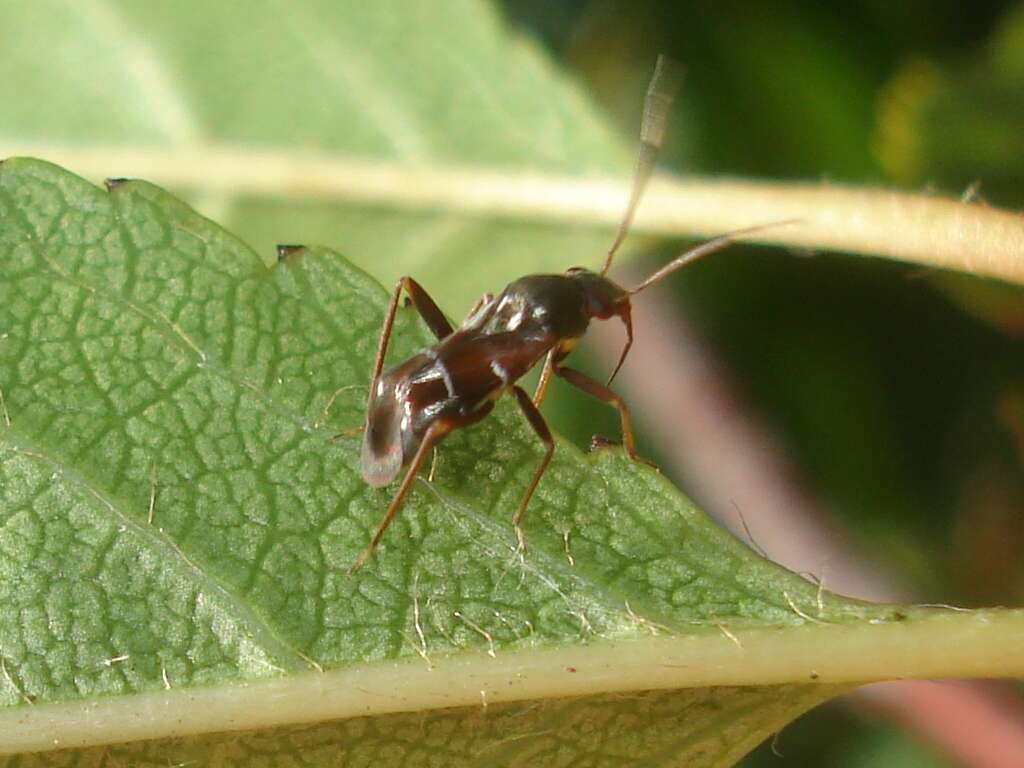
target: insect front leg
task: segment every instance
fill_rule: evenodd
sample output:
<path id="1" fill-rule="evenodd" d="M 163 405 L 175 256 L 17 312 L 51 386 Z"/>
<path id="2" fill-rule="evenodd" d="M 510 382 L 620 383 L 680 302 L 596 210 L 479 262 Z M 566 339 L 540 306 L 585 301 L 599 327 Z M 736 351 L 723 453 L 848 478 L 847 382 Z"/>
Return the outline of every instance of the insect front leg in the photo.
<path id="1" fill-rule="evenodd" d="M 517 536 L 519 551 L 525 551 L 525 542 L 521 526 L 521 521 L 531 498 L 542 476 L 550 463 L 555 447 L 551 432 L 542 416 L 527 393 L 518 385 L 511 388 L 524 415 L 539 438 L 545 444 L 545 454 L 534 474 L 518 506 L 513 518 L 513 524 Z"/>
<path id="2" fill-rule="evenodd" d="M 634 460 L 638 459 L 635 448 L 635 439 L 628 410 L 624 402 L 619 396 L 606 386 L 573 369 L 555 366 L 554 373 L 582 391 L 616 408 L 620 415 L 623 438 L 623 446 L 628 456 Z"/>
<path id="3" fill-rule="evenodd" d="M 536 407 L 540 408 L 550 381 L 551 376 L 560 362 L 567 357 L 575 345 L 574 341 L 570 341 L 555 345 L 547 354 L 532 401 Z"/>

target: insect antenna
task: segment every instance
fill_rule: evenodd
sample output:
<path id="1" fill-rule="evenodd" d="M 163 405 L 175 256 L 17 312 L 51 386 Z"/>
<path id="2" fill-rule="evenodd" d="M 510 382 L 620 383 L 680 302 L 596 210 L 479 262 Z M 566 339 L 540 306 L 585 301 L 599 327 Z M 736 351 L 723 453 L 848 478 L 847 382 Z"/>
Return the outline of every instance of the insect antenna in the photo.
<path id="1" fill-rule="evenodd" d="M 664 55 L 659 55 L 645 99 L 640 135 L 640 144 L 635 161 L 632 185 L 629 200 L 615 237 L 607 253 L 600 274 L 604 277 L 609 270 L 613 257 L 627 235 L 639 202 L 652 174 L 657 156 L 663 142 L 668 116 L 682 73 L 678 64 Z"/>
<path id="2" fill-rule="evenodd" d="M 659 269 L 640 283 L 627 291 L 628 295 L 635 295 L 645 288 L 658 282 L 679 269 L 703 257 L 722 250 L 743 236 L 776 227 L 798 223 L 802 220 L 794 218 L 772 222 L 735 230 L 707 241 L 686 251 Z"/>
<path id="3" fill-rule="evenodd" d="M 801 219 L 788 219 L 736 230 L 705 242 L 683 253 L 662 267 L 638 285 L 626 291 L 631 297 L 645 288 L 659 281 L 682 267 L 703 257 L 721 250 L 735 242 L 739 237 L 774 227 L 797 223 Z M 627 340 L 617 364 L 608 380 L 607 385 L 610 385 L 621 368 L 633 343 L 632 320 L 627 306 L 622 316 L 627 332 Z"/>

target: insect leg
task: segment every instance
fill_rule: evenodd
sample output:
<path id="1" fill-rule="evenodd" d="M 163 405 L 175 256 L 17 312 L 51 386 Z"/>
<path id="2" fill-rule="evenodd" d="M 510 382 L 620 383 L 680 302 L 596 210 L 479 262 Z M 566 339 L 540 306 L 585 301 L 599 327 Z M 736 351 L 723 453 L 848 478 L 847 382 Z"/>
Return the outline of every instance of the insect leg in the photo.
<path id="1" fill-rule="evenodd" d="M 396 281 L 386 313 L 380 336 L 367 397 L 368 405 L 372 401 L 384 363 L 402 289 L 405 288 L 421 317 L 435 335 L 440 340 L 452 333 L 453 328 L 431 297 L 413 278 L 405 276 Z M 347 436 L 355 430 L 347 430 L 334 436 L 335 438 Z"/>
<path id="2" fill-rule="evenodd" d="M 513 386 L 512 390 L 524 415 L 539 438 L 545 444 L 545 454 L 540 464 L 537 468 L 521 500 L 513 518 L 513 523 L 516 533 L 520 551 L 525 550 L 525 543 L 520 523 L 532 496 L 553 455 L 555 447 L 551 432 L 542 416 L 527 393 L 520 386 Z"/>
<path id="3" fill-rule="evenodd" d="M 368 546 L 349 569 L 349 573 L 355 572 L 370 558 L 393 520 L 399 511 L 427 454 L 441 438 L 454 429 L 472 424 L 484 418 L 493 408 L 493 402 L 488 401 L 477 410 L 459 417 L 437 420 L 427 430 L 408 468 L 400 486 L 393 497 Z"/>
<path id="4" fill-rule="evenodd" d="M 489 292 L 485 292 L 474 304 L 469 311 L 466 316 L 464 323 L 469 321 L 483 306 L 493 301 L 493 294 Z"/>
<path id="5" fill-rule="evenodd" d="M 538 408 L 540 407 L 545 396 L 552 372 L 554 368 L 557 351 L 557 347 L 548 352 L 533 398 L 532 404 Z"/>
<path id="6" fill-rule="evenodd" d="M 372 555 L 387 529 L 397 514 L 414 481 L 418 471 L 425 457 L 436 442 L 446 431 L 444 423 L 440 421 L 434 423 L 427 431 L 415 455 L 408 468 L 401 484 L 391 501 L 372 538 L 370 544 L 365 548 L 356 561 L 349 569 L 349 573 L 353 573 L 361 567 Z"/>
<path id="7" fill-rule="evenodd" d="M 538 408 L 541 406 L 552 374 L 560 361 L 564 359 L 570 352 L 572 348 L 572 345 L 567 346 L 563 344 L 559 344 L 552 348 L 548 353 L 533 398 L 533 404 Z"/>
<path id="8" fill-rule="evenodd" d="M 407 276 L 400 281 L 405 288 L 420 316 L 438 339 L 442 340 L 453 332 L 453 327 L 433 300 L 417 281 Z"/>
<path id="9" fill-rule="evenodd" d="M 628 410 L 622 399 L 606 386 L 573 369 L 555 366 L 554 373 L 579 389 L 592 396 L 615 407 L 620 414 L 623 437 L 623 447 L 630 458 L 636 460 L 635 439 Z"/>
<path id="10" fill-rule="evenodd" d="M 385 316 L 377 351 L 371 379 L 371 394 L 382 369 L 396 314 L 400 296 L 403 288 L 407 291 L 415 307 L 424 321 L 439 340 L 443 339 L 453 331 L 451 325 L 426 291 L 412 277 L 404 276 L 396 282 Z"/>

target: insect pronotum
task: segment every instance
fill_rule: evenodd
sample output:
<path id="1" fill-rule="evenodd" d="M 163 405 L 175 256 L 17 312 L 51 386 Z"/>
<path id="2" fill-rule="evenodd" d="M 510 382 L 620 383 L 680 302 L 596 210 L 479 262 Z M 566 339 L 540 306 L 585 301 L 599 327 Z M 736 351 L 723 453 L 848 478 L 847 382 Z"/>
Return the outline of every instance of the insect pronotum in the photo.
<path id="1" fill-rule="evenodd" d="M 628 408 L 609 387 L 632 345 L 631 297 L 687 264 L 726 247 L 739 236 L 788 222 L 778 222 L 738 230 L 710 240 L 685 252 L 630 289 L 624 288 L 607 277 L 614 255 L 625 238 L 661 146 L 677 80 L 674 68 L 664 57 L 659 57 L 645 100 L 640 142 L 628 204 L 599 273 L 575 266 L 563 274 L 527 275 L 509 284 L 497 297 L 484 293 L 456 330 L 424 289 L 412 277 L 402 277 L 396 282 L 385 317 L 370 382 L 361 459 L 362 477 L 375 488 L 392 482 L 404 468 L 406 472 L 371 540 L 351 569 L 356 570 L 370 557 L 402 505 L 426 456 L 450 431 L 479 422 L 493 409 L 496 399 L 509 392 L 546 450 L 513 515 L 512 522 L 521 550 L 524 546 L 521 521 L 531 498 L 555 450 L 552 435 L 539 409 L 552 376 L 557 376 L 586 393 L 616 408 L 620 416 L 624 451 L 635 460 L 635 441 Z M 606 384 L 561 364 L 594 319 L 609 319 L 616 316 L 624 325 L 628 337 L 616 366 Z M 399 300 L 404 291 L 438 342 L 386 371 L 382 371 Z M 544 357 L 544 365 L 533 398 L 516 382 Z"/>

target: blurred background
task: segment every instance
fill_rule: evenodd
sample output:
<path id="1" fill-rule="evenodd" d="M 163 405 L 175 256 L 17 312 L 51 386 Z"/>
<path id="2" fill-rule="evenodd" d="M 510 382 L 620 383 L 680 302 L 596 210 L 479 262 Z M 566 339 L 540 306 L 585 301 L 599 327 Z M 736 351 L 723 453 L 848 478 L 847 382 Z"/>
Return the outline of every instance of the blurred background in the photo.
<path id="1" fill-rule="evenodd" d="M 757 486 L 741 506 L 756 542 L 775 558 L 810 527 L 814 532 L 786 553 L 843 593 L 970 606 L 1020 605 L 1024 594 L 1024 293 L 1019 288 L 879 260 L 749 249 L 699 263 L 661 290 L 637 335 L 674 335 L 681 321 L 688 330 L 689 352 L 659 347 L 646 362 L 652 364 L 667 352 L 676 356 L 675 381 L 649 374 L 628 379 L 629 400 L 640 412 L 642 447 L 721 519 L 733 517 L 737 476 L 729 464 L 751 461 L 776 480 Z M 636 131 L 637 107 L 654 53 L 664 51 L 685 64 L 686 76 L 662 162 L 676 172 L 862 183 L 944 194 L 1017 209 L 1024 207 L 1024 4 L 1008 2 L 821 3 L 808 1 L 714 3 L 504 0 L 505 12 L 585 82 L 625 135 Z M 744 766 L 877 766 L 1024 765 L 1024 753 L 1001 751 L 984 721 L 925 685 L 914 697 L 883 690 L 812 711 L 745 760 Z M 605 412 L 582 413 L 580 404 L 559 410 L 560 430 L 584 443 L 596 422 L 615 435 L 615 419 Z M 701 411 L 719 416 L 720 449 L 734 452 L 712 463 L 702 459 L 710 439 L 687 440 L 683 431 L 704 428 Z M 679 249 L 651 248 L 632 269 L 648 272 Z M 1007 718 L 1019 717 L 1019 690 L 1008 686 L 998 694 Z M 772 495 L 802 505 L 806 518 L 771 508 Z M 678 385 L 687 365 L 705 371 L 688 386 Z M 615 352 L 589 349 L 607 367 Z M 719 496 L 707 472 L 724 475 Z"/>
<path id="2" fill-rule="evenodd" d="M 480 293 L 524 272 L 598 262 L 611 230 L 403 210 L 361 196 L 343 161 L 330 187 L 305 179 L 274 180 L 274 163 L 357 157 L 421 166 L 455 164 L 580 176 L 625 176 L 654 59 L 662 51 L 684 64 L 686 72 L 661 164 L 675 173 L 876 185 L 963 198 L 979 204 L 1024 209 L 1024 2 L 1006 2 L 692 2 L 660 0 L 525 0 L 337 4 L 329 0 L 192 3 L 40 0 L 32 4 L 0 3 L 0 156 L 33 153 L 100 182 L 104 176 L 141 176 L 168 187 L 272 259 L 275 242 L 309 242 L 333 246 L 389 284 L 398 274 L 415 274 L 456 318 Z M 848 595 L 967 606 L 1024 605 L 1024 293 L 1020 288 L 883 260 L 739 246 L 694 266 L 636 301 L 637 348 L 616 383 L 638 419 L 641 453 L 651 458 L 706 510 L 772 557 Z M 1022 687 L 923 686 L 881 690 L 811 711 L 746 760 L 745 766 L 1024 766 Z M 585 447 L 593 433 L 618 435 L 615 415 L 554 382 L 545 411 L 558 430 Z M 648 273 L 685 246 L 637 236 L 617 268 L 621 275 Z M 580 366 L 607 372 L 622 336 L 597 333 Z"/>

